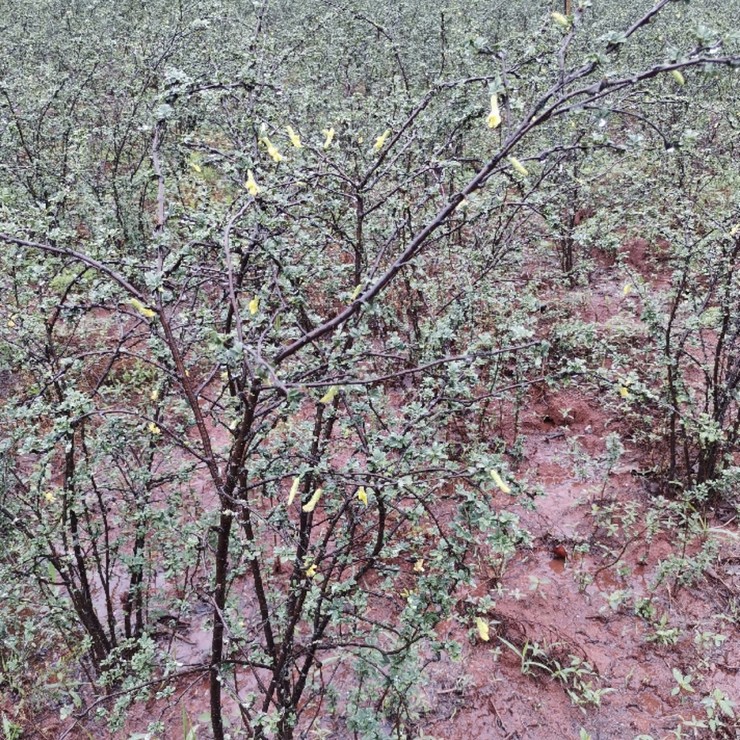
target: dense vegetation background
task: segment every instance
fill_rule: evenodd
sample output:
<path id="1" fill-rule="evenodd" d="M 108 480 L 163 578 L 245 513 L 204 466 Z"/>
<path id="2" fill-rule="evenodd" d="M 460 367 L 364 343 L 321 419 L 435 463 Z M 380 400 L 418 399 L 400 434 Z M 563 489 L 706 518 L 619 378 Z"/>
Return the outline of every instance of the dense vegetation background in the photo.
<path id="1" fill-rule="evenodd" d="M 174 703 L 184 737 L 410 737 L 425 732 L 425 708 L 414 701 L 429 661 L 496 640 L 562 683 L 575 703 L 597 707 L 605 695 L 588 663 L 560 663 L 496 632 L 492 596 L 469 595 L 483 574 L 494 583 L 534 540 L 521 518 L 543 492 L 535 474 L 525 475 L 527 451 L 522 419 L 535 394 L 575 387 L 595 396 L 624 423 L 607 435 L 598 473 L 602 495 L 626 445 L 645 451 L 639 474 L 650 478 L 650 496 L 632 520 L 616 514 L 601 567 L 617 566 L 627 541 L 665 535 L 676 548 L 659 566 L 652 594 L 634 605 L 634 617 L 665 633 L 658 588 L 688 586 L 716 564 L 722 543 L 737 541 L 740 411 L 739 3 L 577 2 L 473 0 L 444 2 L 216 1 L 0 2 L 0 277 L 3 299 L 0 309 L 0 687 L 5 738 L 45 731 L 47 737 L 130 734 L 127 717 L 146 702 Z M 695 692 L 684 666 L 675 679 L 698 731 L 734 736 L 733 696 L 714 684 Z M 631 319 L 605 328 L 585 319 L 579 301 L 603 262 L 614 268 L 622 300 L 638 300 Z M 642 239 L 661 280 L 626 263 L 621 246 Z M 181 691 L 206 680 L 209 709 L 198 727 Z M 736 589 L 725 601 L 727 630 L 737 630 L 740 608 Z M 173 735 L 153 711 L 146 737 Z"/>

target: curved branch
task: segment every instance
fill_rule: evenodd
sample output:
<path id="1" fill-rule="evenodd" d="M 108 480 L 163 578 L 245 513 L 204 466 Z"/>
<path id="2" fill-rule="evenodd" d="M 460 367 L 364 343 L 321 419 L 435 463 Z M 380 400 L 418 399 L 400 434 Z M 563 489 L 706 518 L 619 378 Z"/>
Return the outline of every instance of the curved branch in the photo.
<path id="1" fill-rule="evenodd" d="M 68 257 L 88 266 L 109 277 L 127 292 L 131 296 L 145 303 L 147 298 L 120 274 L 97 260 L 85 254 L 69 248 L 63 247 L 21 239 L 5 233 L 0 232 L 0 241 L 18 246 L 34 249 L 55 255 Z"/>

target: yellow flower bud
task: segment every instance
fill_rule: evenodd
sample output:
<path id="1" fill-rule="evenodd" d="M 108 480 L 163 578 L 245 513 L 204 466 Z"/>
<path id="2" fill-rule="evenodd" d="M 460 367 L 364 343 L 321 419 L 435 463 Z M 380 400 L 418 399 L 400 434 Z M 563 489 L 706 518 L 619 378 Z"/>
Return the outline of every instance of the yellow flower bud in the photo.
<path id="1" fill-rule="evenodd" d="M 272 142 L 267 137 L 263 137 L 262 141 L 265 145 L 267 149 L 268 154 L 275 162 L 279 162 L 283 161 L 284 157 L 280 154 L 278 150 Z"/>
<path id="2" fill-rule="evenodd" d="M 491 469 L 489 472 L 495 484 L 503 493 L 507 494 L 511 494 L 511 488 L 504 482 L 499 473 L 495 469 Z"/>
<path id="3" fill-rule="evenodd" d="M 337 394 L 339 390 L 337 386 L 331 386 L 324 396 L 320 399 L 319 403 L 327 405 L 333 401 Z"/>
<path id="4" fill-rule="evenodd" d="M 322 494 L 322 488 L 317 488 L 313 495 L 309 500 L 302 508 L 303 512 L 308 513 L 313 512 Z"/>
<path id="5" fill-rule="evenodd" d="M 291 126 L 287 126 L 286 130 L 292 144 L 295 148 L 302 148 L 302 145 L 300 137 L 294 130 Z"/>
<path id="6" fill-rule="evenodd" d="M 300 482 L 300 477 L 294 477 L 292 485 L 289 494 L 287 502 L 288 508 L 292 504 L 298 491 L 299 486 Z"/>
<path id="7" fill-rule="evenodd" d="M 261 190 L 257 184 L 251 169 L 247 170 L 247 179 L 244 186 L 247 190 L 251 196 L 256 197 Z"/>
<path id="8" fill-rule="evenodd" d="M 130 305 L 143 316 L 147 318 L 152 318 L 157 314 L 140 301 L 135 298 L 131 298 L 129 301 Z"/>
<path id="9" fill-rule="evenodd" d="M 497 97 L 495 94 L 491 96 L 491 110 L 486 120 L 489 127 L 493 129 L 497 128 L 500 124 L 502 119 L 501 119 Z"/>
<path id="10" fill-rule="evenodd" d="M 322 130 L 322 132 L 325 136 L 325 140 L 323 144 L 323 147 L 325 150 L 329 148 L 335 135 L 335 131 L 333 127 Z"/>
<path id="11" fill-rule="evenodd" d="M 374 146 L 375 151 L 379 151 L 383 147 L 391 133 L 391 129 L 388 129 L 381 134 L 381 135 L 377 137 Z"/>
<path id="12" fill-rule="evenodd" d="M 357 491 L 357 499 L 366 506 L 368 505 L 368 499 L 366 491 L 364 486 L 360 486 Z"/>
<path id="13" fill-rule="evenodd" d="M 525 177 L 529 175 L 528 170 L 524 166 L 517 158 L 513 157 L 509 157 L 509 161 L 512 166 L 516 172 Z"/>

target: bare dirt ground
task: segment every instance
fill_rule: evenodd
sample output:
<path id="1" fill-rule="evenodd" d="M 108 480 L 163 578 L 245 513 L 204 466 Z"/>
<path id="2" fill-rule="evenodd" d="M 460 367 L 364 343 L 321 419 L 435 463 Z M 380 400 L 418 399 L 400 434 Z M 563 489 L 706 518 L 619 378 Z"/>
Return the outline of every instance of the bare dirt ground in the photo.
<path id="1" fill-rule="evenodd" d="M 486 642 L 473 638 L 466 641 L 458 625 L 448 625 L 451 634 L 467 644 L 460 664 L 440 666 L 425 695 L 431 711 L 420 724 L 426 736 L 498 738 L 591 738 L 600 740 L 645 737 L 740 737 L 740 724 L 727 717 L 727 728 L 710 725 L 707 707 L 720 692 L 736 703 L 740 700 L 740 645 L 736 612 L 740 581 L 740 541 L 736 519 L 706 520 L 706 532 L 684 546 L 671 525 L 650 537 L 645 524 L 655 507 L 657 491 L 650 478 L 640 474 L 655 463 L 655 450 L 631 444 L 618 404 L 605 402 L 604 396 L 576 385 L 560 393 L 531 398 L 521 426 L 527 442 L 517 473 L 527 484 L 542 489 L 534 510 L 518 510 L 524 525 L 534 536 L 534 546 L 511 559 L 501 578 L 481 572 L 477 596 L 487 592 L 496 604 L 487 616 L 497 635 Z M 639 331 L 639 301 L 623 292 L 623 274 L 606 267 L 596 272 L 582 300 L 584 318 L 596 323 L 601 331 Z M 648 263 L 649 245 L 641 241 L 627 244 L 626 267 L 659 281 L 663 278 Z M 718 544 L 718 559 L 687 586 L 681 583 L 702 545 L 713 538 Z M 605 467 L 605 438 L 612 431 L 620 431 L 626 450 L 611 471 Z M 559 669 L 584 660 L 594 671 L 579 684 Z M 688 686 L 680 686 L 675 672 L 692 677 Z M 672 557 L 677 568 L 666 576 L 666 563 Z M 585 685 L 605 691 L 599 696 L 590 695 Z"/>

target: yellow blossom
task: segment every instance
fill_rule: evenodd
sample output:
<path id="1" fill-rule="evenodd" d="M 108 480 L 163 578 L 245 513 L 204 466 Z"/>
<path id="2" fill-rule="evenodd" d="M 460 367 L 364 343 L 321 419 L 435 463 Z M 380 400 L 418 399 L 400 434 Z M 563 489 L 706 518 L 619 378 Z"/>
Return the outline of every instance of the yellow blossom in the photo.
<path id="1" fill-rule="evenodd" d="M 360 486 L 357 491 L 357 499 L 366 506 L 368 505 L 368 497 L 364 486 Z"/>
<path id="2" fill-rule="evenodd" d="M 570 21 L 567 16 L 561 13 L 557 12 L 552 12 L 551 15 L 552 19 L 560 26 L 567 29 L 570 25 Z"/>
<path id="3" fill-rule="evenodd" d="M 320 399 L 319 403 L 327 405 L 333 401 L 337 394 L 339 390 L 337 386 L 331 386 L 324 396 Z"/>
<path id="4" fill-rule="evenodd" d="M 302 145 L 300 137 L 294 130 L 291 126 L 287 126 L 286 130 L 292 144 L 295 148 L 302 148 Z"/>
<path id="5" fill-rule="evenodd" d="M 620 384 L 619 389 L 619 393 L 622 398 L 625 399 L 629 398 L 630 394 L 629 389 L 624 385 Z"/>
<path id="6" fill-rule="evenodd" d="M 671 73 L 676 82 L 681 86 L 685 85 L 685 79 L 682 73 L 678 70 L 674 69 Z"/>
<path id="7" fill-rule="evenodd" d="M 626 296 L 632 291 L 632 286 L 630 283 L 626 283 L 623 288 L 623 295 Z"/>
<path id="8" fill-rule="evenodd" d="M 486 120 L 489 127 L 493 129 L 497 128 L 500 124 L 502 119 L 501 119 L 498 102 L 497 95 L 491 95 L 491 110 Z"/>
<path id="9" fill-rule="evenodd" d="M 381 135 L 377 137 L 373 148 L 378 151 L 383 147 L 391 133 L 391 129 L 388 129 L 381 134 Z"/>
<path id="10" fill-rule="evenodd" d="M 418 559 L 415 563 L 413 567 L 414 572 L 421 573 L 425 572 L 424 571 L 424 560 L 422 559 Z"/>
<path id="11" fill-rule="evenodd" d="M 489 626 L 486 620 L 480 617 L 476 617 L 476 625 L 479 637 L 482 641 L 487 642 L 490 640 L 489 630 Z"/>
<path id="12" fill-rule="evenodd" d="M 52 503 L 56 500 L 55 494 L 51 491 L 47 491 L 43 494 L 45 499 L 48 503 Z"/>
<path id="13" fill-rule="evenodd" d="M 132 307 L 142 315 L 147 318 L 152 318 L 157 314 L 136 298 L 132 298 L 128 301 Z"/>
<path id="14" fill-rule="evenodd" d="M 149 432 L 153 435 L 157 435 L 161 434 L 161 430 L 157 425 L 157 424 L 153 422 L 149 422 L 148 427 Z"/>
<path id="15" fill-rule="evenodd" d="M 255 180 L 254 175 L 251 169 L 248 169 L 247 174 L 247 179 L 244 186 L 246 188 L 250 195 L 254 197 L 257 196 L 260 191 L 260 189 Z"/>
<path id="16" fill-rule="evenodd" d="M 497 470 L 491 469 L 489 472 L 495 484 L 503 493 L 507 494 L 511 494 L 511 489 L 504 481 L 501 477 Z"/>
<path id="17" fill-rule="evenodd" d="M 294 477 L 292 485 L 289 494 L 287 502 L 288 508 L 292 504 L 298 491 L 299 486 L 300 482 L 300 477 Z"/>
<path id="18" fill-rule="evenodd" d="M 517 158 L 513 157 L 509 157 L 509 161 L 512 166 L 516 172 L 525 177 L 529 175 L 528 170 L 524 166 Z"/>
<path id="19" fill-rule="evenodd" d="M 325 150 L 329 148 L 335 135 L 335 131 L 333 127 L 322 130 L 322 132 L 325 136 L 325 140 L 323 144 L 323 147 Z"/>
<path id="20" fill-rule="evenodd" d="M 151 391 L 150 396 L 151 401 L 155 402 L 157 401 L 159 397 L 159 393 L 157 389 L 155 389 Z"/>
<path id="21" fill-rule="evenodd" d="M 284 157 L 280 154 L 278 150 L 272 142 L 267 137 L 263 137 L 262 140 L 266 147 L 269 155 L 275 162 L 279 162 L 283 161 Z"/>
<path id="22" fill-rule="evenodd" d="M 316 575 L 317 571 L 317 569 L 316 564 L 312 564 L 306 569 L 305 573 L 306 577 L 311 578 L 312 578 Z"/>
<path id="23" fill-rule="evenodd" d="M 308 513 L 313 512 L 322 494 L 322 488 L 317 488 L 313 495 L 309 500 L 302 508 L 303 512 Z"/>
<path id="24" fill-rule="evenodd" d="M 249 302 L 248 307 L 251 315 L 256 315 L 259 310 L 259 297 L 256 296 Z"/>

